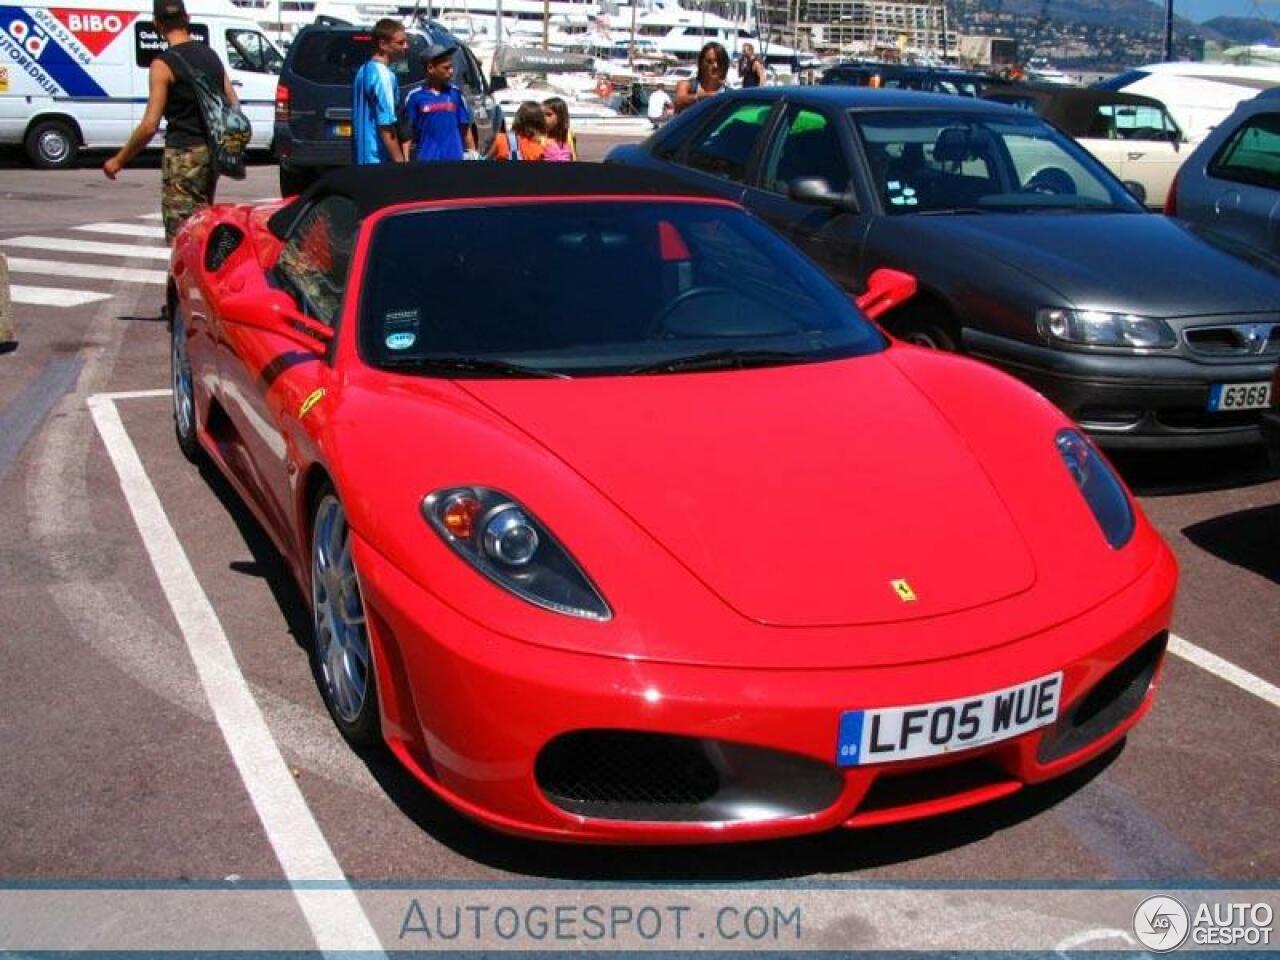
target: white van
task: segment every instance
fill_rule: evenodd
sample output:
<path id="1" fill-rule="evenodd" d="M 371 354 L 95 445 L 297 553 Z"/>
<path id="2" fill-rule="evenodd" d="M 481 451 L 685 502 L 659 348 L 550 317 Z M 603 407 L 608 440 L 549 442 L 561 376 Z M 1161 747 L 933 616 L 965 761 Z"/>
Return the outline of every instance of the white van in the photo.
<path id="1" fill-rule="evenodd" d="M 1280 85 L 1280 67 L 1250 66 L 1196 62 L 1173 62 L 1148 65 L 1119 74 L 1095 85 L 1100 88 L 1152 97 L 1162 102 L 1174 118 L 1190 143 L 1198 143 L 1213 128 L 1233 112 L 1238 103 L 1254 98 L 1260 91 Z"/>
<path id="2" fill-rule="evenodd" d="M 80 148 L 120 148 L 141 119 L 148 99 L 148 65 L 166 45 L 151 21 L 152 0 L 86 0 L 86 6 L 69 6 L 67 0 L 18 0 L 18 5 L 0 5 L 0 144 L 22 144 L 33 165 L 47 169 L 71 166 Z M 283 57 L 257 23 L 247 19 L 227 0 L 187 0 L 193 36 L 210 44 L 227 66 L 245 112 L 253 126 L 252 148 L 269 150 L 273 131 L 275 89 Z M 163 145 L 163 130 L 151 145 Z"/>

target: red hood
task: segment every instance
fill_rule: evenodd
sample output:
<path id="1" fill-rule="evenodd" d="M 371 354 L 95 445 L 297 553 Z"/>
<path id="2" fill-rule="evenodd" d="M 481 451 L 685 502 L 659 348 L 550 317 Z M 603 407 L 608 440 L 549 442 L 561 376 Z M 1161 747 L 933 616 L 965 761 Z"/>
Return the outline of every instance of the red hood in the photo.
<path id="1" fill-rule="evenodd" d="M 548 447 L 647 531 L 690 571 L 740 614 L 765 624 L 796 626 L 867 624 L 941 615 L 1001 600 L 1031 588 L 1037 575 L 1028 548 L 996 491 L 962 439 L 924 395 L 881 354 L 839 362 L 739 371 L 563 381 L 459 381 L 460 386 Z M 906 603 L 893 586 L 894 580 L 906 580 L 917 599 Z"/>

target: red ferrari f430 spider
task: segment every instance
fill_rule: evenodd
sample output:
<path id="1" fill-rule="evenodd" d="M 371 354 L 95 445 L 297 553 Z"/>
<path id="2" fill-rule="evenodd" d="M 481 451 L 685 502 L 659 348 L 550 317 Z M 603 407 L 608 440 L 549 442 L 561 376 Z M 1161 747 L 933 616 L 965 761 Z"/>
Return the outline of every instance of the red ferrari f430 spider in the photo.
<path id="1" fill-rule="evenodd" d="M 802 254 L 741 208 L 645 171 L 591 164 L 463 164 L 339 170 L 287 203 L 216 206 L 192 219 L 175 243 L 170 290 L 174 415 L 183 452 L 214 461 L 276 543 L 314 612 L 313 670 L 336 727 L 355 745 L 384 741 L 410 772 L 456 809 L 498 830 L 568 841 L 672 843 L 764 838 L 909 820 L 982 803 L 1063 774 L 1113 746 L 1149 709 L 1159 677 L 1177 580 L 1175 561 L 1106 460 L 1067 418 L 1024 385 L 979 363 L 891 341 L 871 319 L 910 295 L 911 278 L 882 272 L 856 306 Z"/>

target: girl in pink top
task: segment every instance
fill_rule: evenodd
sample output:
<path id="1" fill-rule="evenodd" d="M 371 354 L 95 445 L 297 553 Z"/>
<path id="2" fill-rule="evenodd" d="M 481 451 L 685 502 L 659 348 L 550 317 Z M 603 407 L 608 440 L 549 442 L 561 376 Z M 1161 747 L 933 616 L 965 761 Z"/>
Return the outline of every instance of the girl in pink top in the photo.
<path id="1" fill-rule="evenodd" d="M 577 160 L 577 155 L 575 139 L 569 128 L 569 115 L 566 102 L 557 96 L 543 101 L 542 107 L 546 123 L 546 138 L 544 142 L 543 160 L 564 162 Z"/>

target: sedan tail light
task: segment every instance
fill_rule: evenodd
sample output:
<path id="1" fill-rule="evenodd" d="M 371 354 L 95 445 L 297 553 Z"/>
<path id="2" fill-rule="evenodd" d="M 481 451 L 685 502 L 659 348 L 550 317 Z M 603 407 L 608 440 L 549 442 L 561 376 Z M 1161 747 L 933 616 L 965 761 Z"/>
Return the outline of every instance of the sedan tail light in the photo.
<path id="1" fill-rule="evenodd" d="M 1177 199 L 1178 177 L 1175 175 L 1165 200 L 1163 211 L 1165 215 L 1172 217 L 1177 217 Z"/>
<path id="2" fill-rule="evenodd" d="M 275 98 L 275 116 L 274 118 L 276 123 L 288 123 L 290 118 L 290 92 L 287 86 L 281 83 L 277 87 Z"/>

